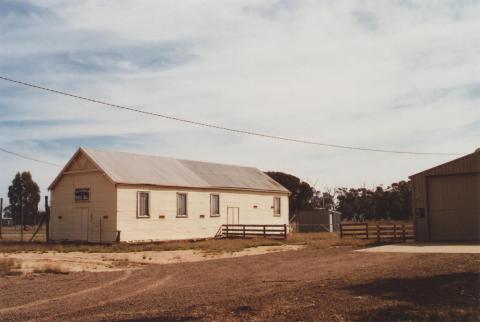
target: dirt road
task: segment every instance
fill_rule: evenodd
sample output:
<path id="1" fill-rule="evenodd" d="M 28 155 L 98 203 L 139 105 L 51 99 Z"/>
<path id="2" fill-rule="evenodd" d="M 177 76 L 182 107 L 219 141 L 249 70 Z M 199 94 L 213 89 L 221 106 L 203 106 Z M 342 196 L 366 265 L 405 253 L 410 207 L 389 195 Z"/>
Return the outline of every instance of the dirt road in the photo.
<path id="1" fill-rule="evenodd" d="M 71 273 L 67 275 L 39 275 L 30 279 L 24 276 L 14 276 L 0 279 L 0 321 L 34 320 L 43 321 L 98 321 L 117 320 L 138 321 L 241 320 L 302 321 L 373 321 L 416 320 L 475 321 L 480 317 L 480 254 L 420 254 L 360 253 L 345 249 L 317 250 L 304 250 L 199 262 L 158 265 L 144 265 L 137 269 L 114 272 L 90 273 Z"/>

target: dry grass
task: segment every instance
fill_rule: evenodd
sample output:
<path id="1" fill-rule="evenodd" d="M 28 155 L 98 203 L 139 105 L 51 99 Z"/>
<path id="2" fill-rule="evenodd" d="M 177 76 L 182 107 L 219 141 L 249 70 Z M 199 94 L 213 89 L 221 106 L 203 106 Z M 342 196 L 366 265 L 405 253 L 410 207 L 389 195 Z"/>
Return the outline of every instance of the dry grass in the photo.
<path id="1" fill-rule="evenodd" d="M 372 241 L 365 241 L 358 239 L 341 239 L 334 233 L 291 233 L 287 240 L 255 238 L 251 239 L 213 239 L 198 241 L 184 241 L 164 242 L 140 244 L 130 244 L 122 243 L 107 245 L 68 243 L 55 244 L 35 243 L 0 242 L 0 252 L 6 253 L 27 252 L 35 252 L 42 253 L 47 251 L 66 252 L 114 253 L 125 252 L 162 251 L 185 250 L 196 250 L 210 253 L 237 252 L 247 248 L 263 246 L 277 246 L 289 244 L 304 245 L 311 248 L 348 247 L 361 247 L 372 243 Z"/>
<path id="2" fill-rule="evenodd" d="M 121 268 L 125 268 L 129 266 L 130 264 L 129 260 L 127 259 L 115 259 L 117 260 L 112 260 L 111 265 L 111 267 Z"/>
<path id="3" fill-rule="evenodd" d="M 49 264 L 44 266 L 35 268 L 33 271 L 33 273 L 40 274 L 67 274 L 69 273 L 68 270 L 63 269 L 61 266 L 53 264 Z"/>
<path id="4" fill-rule="evenodd" d="M 19 264 L 16 260 L 9 258 L 1 258 L 0 261 L 0 277 L 15 275 L 18 275 L 22 273 L 16 270 L 20 268 L 20 262 Z"/>

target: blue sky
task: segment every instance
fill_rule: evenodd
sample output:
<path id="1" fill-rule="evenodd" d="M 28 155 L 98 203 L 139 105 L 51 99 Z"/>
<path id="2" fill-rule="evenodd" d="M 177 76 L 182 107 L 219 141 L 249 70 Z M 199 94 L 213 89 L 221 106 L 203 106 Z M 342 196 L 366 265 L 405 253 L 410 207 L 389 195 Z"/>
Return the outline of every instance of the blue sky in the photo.
<path id="1" fill-rule="evenodd" d="M 195 120 L 277 135 L 339 144 L 402 150 L 469 153 L 479 146 L 480 128 L 480 1 L 200 1 L 0 1 L 0 75 L 123 105 Z M 0 147 L 63 165 L 79 146 L 85 146 L 171 156 L 180 158 L 249 165 L 262 169 L 290 172 L 321 189 L 325 187 L 385 185 L 452 158 L 447 156 L 424 156 L 392 155 L 340 150 L 288 143 L 216 131 L 112 109 L 64 97 L 60 97 L 0 81 Z M 0 196 L 6 198 L 8 185 L 17 171 L 30 170 L 45 194 L 58 169 L 0 153 Z"/>

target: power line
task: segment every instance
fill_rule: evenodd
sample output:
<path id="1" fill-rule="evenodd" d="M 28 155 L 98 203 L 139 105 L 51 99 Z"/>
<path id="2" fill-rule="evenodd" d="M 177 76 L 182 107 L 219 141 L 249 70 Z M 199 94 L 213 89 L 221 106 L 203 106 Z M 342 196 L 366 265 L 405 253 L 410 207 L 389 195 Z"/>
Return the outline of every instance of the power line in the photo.
<path id="1" fill-rule="evenodd" d="M 16 156 L 20 158 L 37 162 L 56 167 L 63 167 L 63 166 L 53 163 L 46 161 L 41 160 L 34 158 L 8 150 L 0 147 L 0 151 L 1 151 L 8 154 Z"/>
<path id="2" fill-rule="evenodd" d="M 152 116 L 160 117 L 166 119 L 185 123 L 215 129 L 241 134 L 254 136 L 278 140 L 290 142 L 306 144 L 326 147 L 374 152 L 417 155 L 459 155 L 459 153 L 426 152 L 407 151 L 372 148 L 353 146 L 325 143 L 279 136 L 246 130 L 236 129 L 218 125 L 191 120 L 181 118 L 173 116 L 146 111 L 140 109 L 118 105 L 69 93 L 37 85 L 0 76 L 0 79 L 10 82 L 45 91 L 82 100 L 102 105 L 113 108 L 121 109 Z"/>

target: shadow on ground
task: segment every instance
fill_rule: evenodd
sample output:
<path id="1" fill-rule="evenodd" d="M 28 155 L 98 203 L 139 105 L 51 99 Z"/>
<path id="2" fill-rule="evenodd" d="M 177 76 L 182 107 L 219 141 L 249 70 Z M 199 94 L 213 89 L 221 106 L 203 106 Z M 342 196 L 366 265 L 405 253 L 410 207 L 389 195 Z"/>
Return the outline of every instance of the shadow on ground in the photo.
<path id="1" fill-rule="evenodd" d="M 464 272 L 425 277 L 405 278 L 392 278 L 375 280 L 367 283 L 348 286 L 347 290 L 357 296 L 367 296 L 384 300 L 389 302 L 379 308 L 367 310 L 361 310 L 355 320 L 362 321 L 478 321 L 480 317 L 480 273 Z"/>

